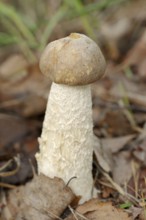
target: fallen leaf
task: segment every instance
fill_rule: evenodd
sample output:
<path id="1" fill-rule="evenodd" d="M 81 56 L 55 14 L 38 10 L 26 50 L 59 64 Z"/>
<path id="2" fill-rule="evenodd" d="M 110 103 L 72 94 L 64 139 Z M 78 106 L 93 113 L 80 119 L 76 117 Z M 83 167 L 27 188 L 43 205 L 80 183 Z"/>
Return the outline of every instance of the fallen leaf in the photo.
<path id="1" fill-rule="evenodd" d="M 120 41 L 132 31 L 132 27 L 130 19 L 127 19 L 129 18 L 123 16 L 120 20 L 117 20 L 117 22 L 112 22 L 112 24 L 102 21 L 101 22 L 100 34 L 102 39 L 101 40 L 102 42 L 103 38 L 106 43 L 106 46 L 107 54 L 114 60 L 118 59 L 120 55 L 120 52 L 118 46 L 118 41 Z"/>
<path id="2" fill-rule="evenodd" d="M 132 220 L 132 219 L 124 210 L 116 208 L 109 202 L 103 203 L 104 202 L 100 202 L 96 199 L 93 199 L 89 201 L 78 207 L 77 208 L 74 212 L 74 215 L 69 216 L 66 220 L 71 220 L 75 219 L 75 218 L 80 220 L 87 219 L 98 220 L 96 219 L 103 220 Z M 75 214 L 75 217 L 74 216 Z"/>
<path id="3" fill-rule="evenodd" d="M 102 137 L 100 140 L 102 145 L 104 149 L 106 148 L 110 149 L 112 153 L 116 153 L 122 149 L 125 145 L 135 137 L 135 135 L 126 135 L 126 136 L 111 138 L 106 138 L 102 139 Z"/>
<path id="4" fill-rule="evenodd" d="M 143 165 L 143 167 L 138 166 L 138 164 L 134 164 L 133 167 L 133 175 L 129 182 L 128 181 L 127 189 L 128 193 L 134 196 L 135 197 L 139 197 L 139 206 L 143 208 L 146 207 L 146 200 L 145 202 L 146 194 L 146 169 Z"/>
<path id="5" fill-rule="evenodd" d="M 11 215 L 13 219 L 39 220 L 43 220 L 54 219 L 59 218 L 59 217 L 67 207 L 73 200 L 75 197 L 70 188 L 66 186 L 62 180 L 58 178 L 56 178 L 52 179 L 41 174 L 39 175 L 34 177 L 32 181 L 28 183 L 24 186 L 13 190 L 9 192 L 6 201 L 6 208 L 8 208 Z M 2 216 L 5 217 L 5 206 L 2 211 Z"/>
<path id="6" fill-rule="evenodd" d="M 145 30 L 141 37 L 131 50 L 130 50 L 125 59 L 125 60 L 122 65 L 124 66 L 122 67 L 128 67 L 133 65 L 137 66 L 137 73 L 141 76 L 146 78 L 146 70 L 145 72 L 146 63 L 145 59 L 146 55 L 146 32 Z"/>
<path id="7" fill-rule="evenodd" d="M 135 105 L 141 107 L 139 106 L 146 108 L 145 90 L 145 84 L 140 84 L 140 86 L 137 85 L 137 83 L 129 82 L 127 78 L 125 80 L 122 76 L 117 82 L 116 81 L 113 87 L 111 88 L 110 92 L 109 92 L 111 96 L 117 98 L 117 99 L 121 98 L 125 98 L 126 97 L 129 101 L 131 103 Z M 124 90 L 123 91 L 119 88 L 121 88 L 121 83 Z"/>
<path id="8" fill-rule="evenodd" d="M 25 77 L 24 75 L 20 81 L 20 79 L 16 81 L 8 80 L 1 82 L 0 83 L 0 110 L 5 111 L 10 111 L 16 114 L 18 114 L 22 116 L 27 117 L 33 116 L 44 113 L 46 107 L 46 103 L 49 92 L 50 85 L 51 83 L 49 79 L 46 80 L 44 76 L 41 74 L 37 63 L 33 66 L 30 66 L 26 73 L 28 73 Z"/>
<path id="9" fill-rule="evenodd" d="M 18 140 L 27 134 L 28 130 L 28 128 L 27 124 L 25 120 L 19 117 L 7 114 L 0 114 L 0 156 L 2 153 L 3 147 L 12 143 L 17 140 Z"/>
<path id="10" fill-rule="evenodd" d="M 118 154 L 114 155 L 114 162 L 115 160 L 114 166 L 112 171 L 113 175 L 113 180 L 118 184 L 124 186 L 130 179 L 132 175 L 131 159 L 131 155 L 129 151 L 123 151 Z"/>
<path id="11" fill-rule="evenodd" d="M 94 153 L 99 165 L 100 165 L 101 168 L 108 173 L 110 173 L 112 169 L 113 165 L 113 160 L 110 149 L 108 147 L 104 148 L 103 147 L 100 143 L 100 139 L 99 141 L 95 135 L 94 137 Z"/>
<path id="12" fill-rule="evenodd" d="M 133 151 L 133 154 L 137 160 L 138 159 L 141 163 L 142 162 L 143 165 L 146 166 L 146 139 L 145 139 L 139 144 L 137 144 L 137 145 Z"/>
<path id="13" fill-rule="evenodd" d="M 129 209 L 130 213 L 131 213 L 134 220 L 142 213 L 142 208 L 137 207 L 133 206 L 132 205 Z"/>
<path id="14" fill-rule="evenodd" d="M 38 149 L 38 143 L 37 139 L 39 132 L 40 126 L 39 122 L 32 120 L 27 120 L 21 117 L 19 117 L 12 115 L 4 114 L 0 114 L 0 166 L 3 166 L 9 160 L 11 160 L 19 155 L 20 162 L 20 166 L 18 172 L 13 175 L 4 177 L 1 178 L 0 182 L 10 184 L 17 184 L 24 183 L 29 179 L 32 177 L 32 166 L 30 162 L 30 159 L 34 167 L 36 167 L 36 163 L 34 159 L 34 155 L 35 153 Z M 7 169 L 4 171 L 9 172 L 16 169 L 16 164 L 15 163 L 11 163 L 7 168 Z"/>
<path id="15" fill-rule="evenodd" d="M 32 164 L 31 164 L 29 155 L 23 152 L 23 153 L 18 154 L 20 155 L 15 159 L 19 160 L 19 166 L 17 172 L 12 175 L 8 175 L 3 177 L 1 177 L 0 182 L 14 185 L 19 184 L 25 183 L 27 180 L 31 179 L 33 175 Z M 11 173 L 12 171 L 16 169 L 16 163 L 13 162 L 11 165 L 6 168 L 4 172 L 7 174 L 7 173 Z"/>
<path id="16" fill-rule="evenodd" d="M 139 220 L 146 220 L 146 210 L 144 209 L 139 216 Z"/>
<path id="17" fill-rule="evenodd" d="M 19 80 L 25 76 L 27 75 L 27 73 L 26 69 L 29 65 L 29 64 L 21 54 L 14 54 L 9 57 L 1 64 L 0 69 L 0 78 L 4 79 L 5 80 L 12 80 L 13 82 Z"/>
<path id="18" fill-rule="evenodd" d="M 114 111 L 110 110 L 108 111 L 107 111 L 103 118 L 99 123 L 99 124 L 102 128 L 104 127 L 109 136 L 120 136 L 127 135 L 127 133 L 131 133 L 133 132 L 131 126 L 129 122 L 125 116 L 122 110 L 118 110 Z"/>
<path id="19" fill-rule="evenodd" d="M 16 153 L 20 153 L 22 151 L 22 147 L 21 145 L 21 150 L 18 146 L 18 144 L 22 143 L 24 139 L 31 135 L 32 134 L 36 133 L 35 136 L 37 135 L 37 131 L 40 127 L 39 122 L 31 120 L 25 120 L 24 118 L 8 114 L 0 114 L 0 161 L 5 160 L 5 156 L 9 154 L 11 156 L 9 157 L 15 156 Z M 35 137 L 34 137 L 35 139 L 37 138 Z"/>

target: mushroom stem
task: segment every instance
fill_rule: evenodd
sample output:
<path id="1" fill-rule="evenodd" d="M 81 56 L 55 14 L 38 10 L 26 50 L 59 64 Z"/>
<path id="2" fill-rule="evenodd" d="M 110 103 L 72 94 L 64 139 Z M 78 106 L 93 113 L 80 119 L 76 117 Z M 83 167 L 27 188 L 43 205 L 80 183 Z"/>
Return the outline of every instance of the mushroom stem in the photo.
<path id="1" fill-rule="evenodd" d="M 78 86 L 72 86 L 64 85 L 53 83 L 51 88 L 46 111 L 41 138 L 39 138 L 40 149 L 40 153 L 37 153 L 36 158 L 37 158 L 38 166 L 39 173 L 42 173 L 52 178 L 56 176 L 62 178 L 66 184 L 69 182 L 69 185 L 75 194 L 82 196 L 81 203 L 88 200 L 92 197 L 93 182 L 92 173 L 93 139 L 93 132 L 92 111 L 91 92 L 90 85 Z"/>

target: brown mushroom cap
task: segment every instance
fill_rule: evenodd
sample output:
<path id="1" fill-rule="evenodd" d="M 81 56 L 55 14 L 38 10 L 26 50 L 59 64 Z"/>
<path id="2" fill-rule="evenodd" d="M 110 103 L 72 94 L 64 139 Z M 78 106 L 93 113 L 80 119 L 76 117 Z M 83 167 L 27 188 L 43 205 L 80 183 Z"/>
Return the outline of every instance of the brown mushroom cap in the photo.
<path id="1" fill-rule="evenodd" d="M 104 74 L 106 63 L 105 65 L 105 60 L 102 54 L 100 49 L 95 42 L 83 34 L 73 33 L 67 37 L 54 41 L 48 44 L 42 55 L 40 62 L 40 68 L 43 74 L 48 77 L 54 82 L 59 84 L 74 85 L 84 85 L 92 83 L 99 79 Z"/>

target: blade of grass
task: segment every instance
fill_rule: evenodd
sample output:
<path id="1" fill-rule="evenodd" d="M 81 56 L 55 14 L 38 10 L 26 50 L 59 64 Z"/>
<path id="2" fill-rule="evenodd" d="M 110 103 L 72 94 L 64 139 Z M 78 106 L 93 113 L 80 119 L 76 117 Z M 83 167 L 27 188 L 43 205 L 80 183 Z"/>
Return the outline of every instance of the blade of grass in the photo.
<path id="1" fill-rule="evenodd" d="M 20 15 L 19 14 L 13 7 L 7 4 L 5 4 L 1 2 L 0 3 L 0 15 L 1 17 L 4 16 L 11 20 L 12 23 L 13 21 L 13 23 L 18 29 L 25 39 L 33 45 L 37 44 L 35 37 L 33 35 L 27 27 L 23 22 Z"/>
<path id="2" fill-rule="evenodd" d="M 36 60 L 36 57 L 35 56 L 29 47 L 27 42 L 23 38 L 20 34 L 16 27 L 12 25 L 12 24 L 9 19 L 8 19 L 4 17 L 2 17 L 1 22 L 9 31 L 9 33 L 17 39 L 17 43 L 20 48 L 22 52 L 26 57 L 28 61 L 33 62 L 37 61 Z"/>
<path id="3" fill-rule="evenodd" d="M 41 42 L 40 45 L 39 50 L 42 51 L 46 45 L 51 34 L 56 25 L 62 20 L 66 13 L 66 8 L 65 6 L 61 6 L 63 7 L 59 8 L 55 15 L 51 18 L 48 24 L 45 29 L 43 34 L 42 35 L 40 42 Z"/>
<path id="4" fill-rule="evenodd" d="M 141 132 L 141 130 L 136 123 L 135 119 L 134 118 L 133 112 L 129 109 L 126 109 L 125 106 L 130 106 L 129 100 L 126 92 L 126 88 L 125 88 L 123 83 L 121 83 L 119 84 L 119 88 L 121 92 L 121 94 L 125 95 L 123 97 L 123 99 L 119 100 L 119 105 L 122 107 L 124 107 L 124 111 L 123 111 L 125 115 L 130 123 L 132 128 L 138 132 Z"/>
<path id="5" fill-rule="evenodd" d="M 68 7 L 71 7 L 74 12 L 75 10 L 75 13 L 79 13 L 79 16 L 83 10 L 84 12 L 84 7 L 85 7 L 80 0 L 76 0 L 72 1 L 68 0 L 64 0 L 64 1 Z M 94 32 L 91 24 L 90 23 L 90 19 L 88 15 L 86 14 L 87 15 L 82 15 L 81 18 L 80 18 L 83 25 L 87 33 L 90 37 L 94 38 Z"/>
<path id="6" fill-rule="evenodd" d="M 6 46 L 12 44 L 18 43 L 18 41 L 17 37 L 12 35 L 1 32 L 0 33 L 0 46 Z"/>
<path id="7" fill-rule="evenodd" d="M 126 209 L 130 208 L 133 204 L 131 203 L 133 202 L 126 202 L 124 203 L 119 205 L 119 208 Z"/>
<path id="8" fill-rule="evenodd" d="M 95 11 L 101 11 L 112 6 L 124 3 L 130 1 L 128 0 L 129 1 L 125 0 L 101 0 L 101 1 L 94 3 L 89 3 L 89 4 L 84 6 L 80 12 L 76 11 L 74 11 L 68 12 L 67 17 L 68 19 L 72 19 L 79 16 L 83 16 L 87 14 L 89 14 Z"/>

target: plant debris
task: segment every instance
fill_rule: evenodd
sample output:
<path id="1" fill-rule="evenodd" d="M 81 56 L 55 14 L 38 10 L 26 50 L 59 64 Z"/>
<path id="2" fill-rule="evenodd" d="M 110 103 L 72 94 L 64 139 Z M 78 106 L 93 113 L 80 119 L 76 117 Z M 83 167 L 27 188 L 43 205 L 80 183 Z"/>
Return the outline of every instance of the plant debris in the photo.
<path id="1" fill-rule="evenodd" d="M 56 1 L 52 0 L 45 2 L 39 1 L 35 2 L 14 0 L 13 5 L 10 0 L 0 2 L 0 43 L 1 47 L 0 54 L 0 220 L 27 219 L 43 220 L 54 219 L 78 220 L 83 219 L 122 220 L 146 220 L 146 214 L 146 29 L 146 7 L 145 0 L 134 1 L 126 0 L 99 1 L 95 0 L 89 1 Z M 46 80 L 40 72 L 38 63 L 42 51 L 47 42 L 66 36 L 71 33 L 77 32 L 85 34 L 98 42 L 106 59 L 107 65 L 105 76 L 98 82 L 92 85 L 93 113 L 94 132 L 95 136 L 94 141 L 93 171 L 94 185 L 97 190 L 96 197 L 79 207 L 78 200 L 67 186 L 58 178 L 51 179 L 42 175 L 36 176 L 37 168 L 35 155 L 38 150 L 38 138 L 41 134 L 42 126 L 48 94 L 50 89 L 51 82 Z"/>

